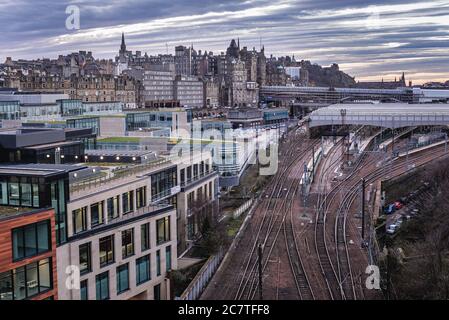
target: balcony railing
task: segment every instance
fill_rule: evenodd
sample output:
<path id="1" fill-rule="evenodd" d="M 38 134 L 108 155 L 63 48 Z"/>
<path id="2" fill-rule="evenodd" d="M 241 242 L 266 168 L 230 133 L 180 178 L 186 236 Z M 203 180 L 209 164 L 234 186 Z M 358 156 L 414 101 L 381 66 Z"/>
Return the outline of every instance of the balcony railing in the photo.
<path id="1" fill-rule="evenodd" d="M 180 192 L 180 186 L 175 186 L 171 188 L 157 194 L 153 195 L 151 201 L 154 203 L 158 202 L 167 198 Z"/>
<path id="2" fill-rule="evenodd" d="M 100 224 L 95 226 L 90 229 L 76 234 L 75 237 L 83 234 L 83 233 L 95 230 L 100 229 L 108 225 L 115 224 L 127 221 L 131 219 L 139 217 L 149 213 L 156 212 L 173 206 L 167 203 L 159 203 L 157 204 L 152 204 L 135 210 L 129 213 L 123 214 L 115 218 L 109 218 L 107 223 Z"/>
<path id="3" fill-rule="evenodd" d="M 188 179 L 185 181 L 181 182 L 180 186 L 182 187 L 186 187 L 192 184 L 202 180 L 204 178 L 208 178 L 214 175 L 215 174 L 217 174 L 217 171 L 215 171 L 211 169 L 212 170 L 206 171 L 195 176 L 190 179 Z"/>

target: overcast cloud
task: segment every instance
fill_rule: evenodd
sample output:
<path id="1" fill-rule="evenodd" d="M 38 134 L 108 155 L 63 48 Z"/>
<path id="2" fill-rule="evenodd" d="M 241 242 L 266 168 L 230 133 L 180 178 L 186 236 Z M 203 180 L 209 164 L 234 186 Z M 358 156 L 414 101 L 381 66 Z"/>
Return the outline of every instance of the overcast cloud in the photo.
<path id="1" fill-rule="evenodd" d="M 235 1 L 202 0 L 192 1 L 168 0 L 124 0 L 98 1 L 76 0 L 70 1 L 20 0 L 10 1 L 0 0 L 0 60 L 4 61 L 5 57 L 22 58 L 54 57 L 80 50 L 93 51 L 95 58 L 113 58 L 119 49 L 121 32 L 125 32 L 128 50 L 139 50 L 152 54 L 174 52 L 174 46 L 193 44 L 196 49 L 210 50 L 218 53 L 225 50 L 232 38 L 240 37 L 241 45 L 259 48 L 261 40 L 265 46 L 267 55 L 294 55 L 298 59 L 305 59 L 324 65 L 338 63 L 343 70 L 361 80 L 393 79 L 404 71 L 409 79 L 417 83 L 433 80 L 449 80 L 449 1 L 400 1 L 341 0 L 335 1 L 313 0 L 285 0 L 275 1 L 257 0 Z M 65 29 L 66 7 L 71 4 L 78 5 L 81 13 L 81 29 L 73 31 Z"/>

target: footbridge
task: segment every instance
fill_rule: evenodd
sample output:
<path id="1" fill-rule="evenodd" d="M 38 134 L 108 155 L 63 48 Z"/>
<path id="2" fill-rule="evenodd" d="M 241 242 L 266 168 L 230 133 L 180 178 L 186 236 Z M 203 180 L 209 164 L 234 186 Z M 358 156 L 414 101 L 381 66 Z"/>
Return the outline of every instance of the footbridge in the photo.
<path id="1" fill-rule="evenodd" d="M 309 128 L 322 126 L 357 125 L 368 125 L 389 128 L 397 128 L 415 126 L 436 126 L 449 125 L 449 104 L 417 104 L 395 103 L 385 103 L 383 104 L 336 104 L 313 111 L 310 115 L 308 126 Z"/>

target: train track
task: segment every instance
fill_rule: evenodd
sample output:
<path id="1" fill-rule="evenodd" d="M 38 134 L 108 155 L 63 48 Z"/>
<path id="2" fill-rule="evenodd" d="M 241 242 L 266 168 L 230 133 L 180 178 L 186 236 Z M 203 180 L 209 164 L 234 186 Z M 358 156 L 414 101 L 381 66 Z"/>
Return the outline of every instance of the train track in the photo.
<path id="1" fill-rule="evenodd" d="M 262 207 L 262 219 L 258 225 L 257 232 L 248 254 L 234 298 L 235 299 L 253 299 L 257 291 L 257 267 L 258 261 L 256 253 L 256 249 L 259 243 L 262 243 L 265 249 L 262 262 L 263 270 L 265 270 L 282 230 L 284 235 L 285 243 L 289 242 L 287 249 L 290 265 L 299 297 L 301 299 L 313 299 L 314 296 L 305 272 L 297 245 L 294 233 L 293 217 L 289 216 L 288 213 L 292 214 L 292 204 L 296 194 L 297 186 L 294 181 L 286 185 L 287 177 L 311 152 L 318 145 L 318 141 L 314 140 L 307 143 L 298 154 L 297 151 L 300 146 L 304 144 L 301 140 L 290 143 L 286 143 L 284 149 L 284 155 L 281 164 L 280 173 L 275 176 L 268 199 Z M 287 239 L 294 239 L 291 242 Z"/>
<path id="2" fill-rule="evenodd" d="M 420 162 L 419 167 L 436 158 L 427 154 L 422 155 L 421 153 L 410 156 L 408 162 L 404 157 L 395 159 L 391 161 L 391 166 L 377 168 L 373 168 L 371 164 L 362 168 L 362 164 L 365 164 L 367 157 L 366 153 L 362 156 L 350 174 L 327 194 L 323 197 L 319 197 L 317 208 L 317 218 L 315 232 L 316 250 L 320 260 L 320 265 L 327 284 L 329 295 L 331 299 L 357 299 L 347 241 L 346 240 L 347 235 L 346 228 L 349 211 L 358 195 L 360 183 L 359 174 L 361 174 L 367 183 L 371 183 L 388 175 L 390 178 L 404 173 L 410 170 L 406 167 L 410 161 Z M 328 247 L 328 242 L 326 239 L 326 220 L 332 204 L 335 200 L 339 190 L 346 190 L 338 207 L 334 222 L 334 231 L 333 238 L 335 246 L 335 256 L 331 257 L 331 252 Z M 437 157 L 443 156 L 440 149 L 432 153 L 440 153 Z M 423 158 L 427 161 L 422 162 Z"/>

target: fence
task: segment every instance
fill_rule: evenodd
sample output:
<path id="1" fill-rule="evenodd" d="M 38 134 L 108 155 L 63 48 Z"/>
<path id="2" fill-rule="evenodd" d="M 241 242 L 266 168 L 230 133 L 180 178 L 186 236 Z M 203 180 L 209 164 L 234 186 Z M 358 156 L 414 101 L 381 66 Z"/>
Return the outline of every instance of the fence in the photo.
<path id="1" fill-rule="evenodd" d="M 177 300 L 197 300 L 201 295 L 218 268 L 224 256 L 224 252 L 222 249 L 218 254 L 209 258 L 192 281 L 186 289 L 180 296 L 175 298 Z"/>
<path id="2" fill-rule="evenodd" d="M 238 208 L 233 212 L 233 218 L 237 218 L 243 213 L 250 208 L 254 201 L 254 199 L 250 199 Z"/>

